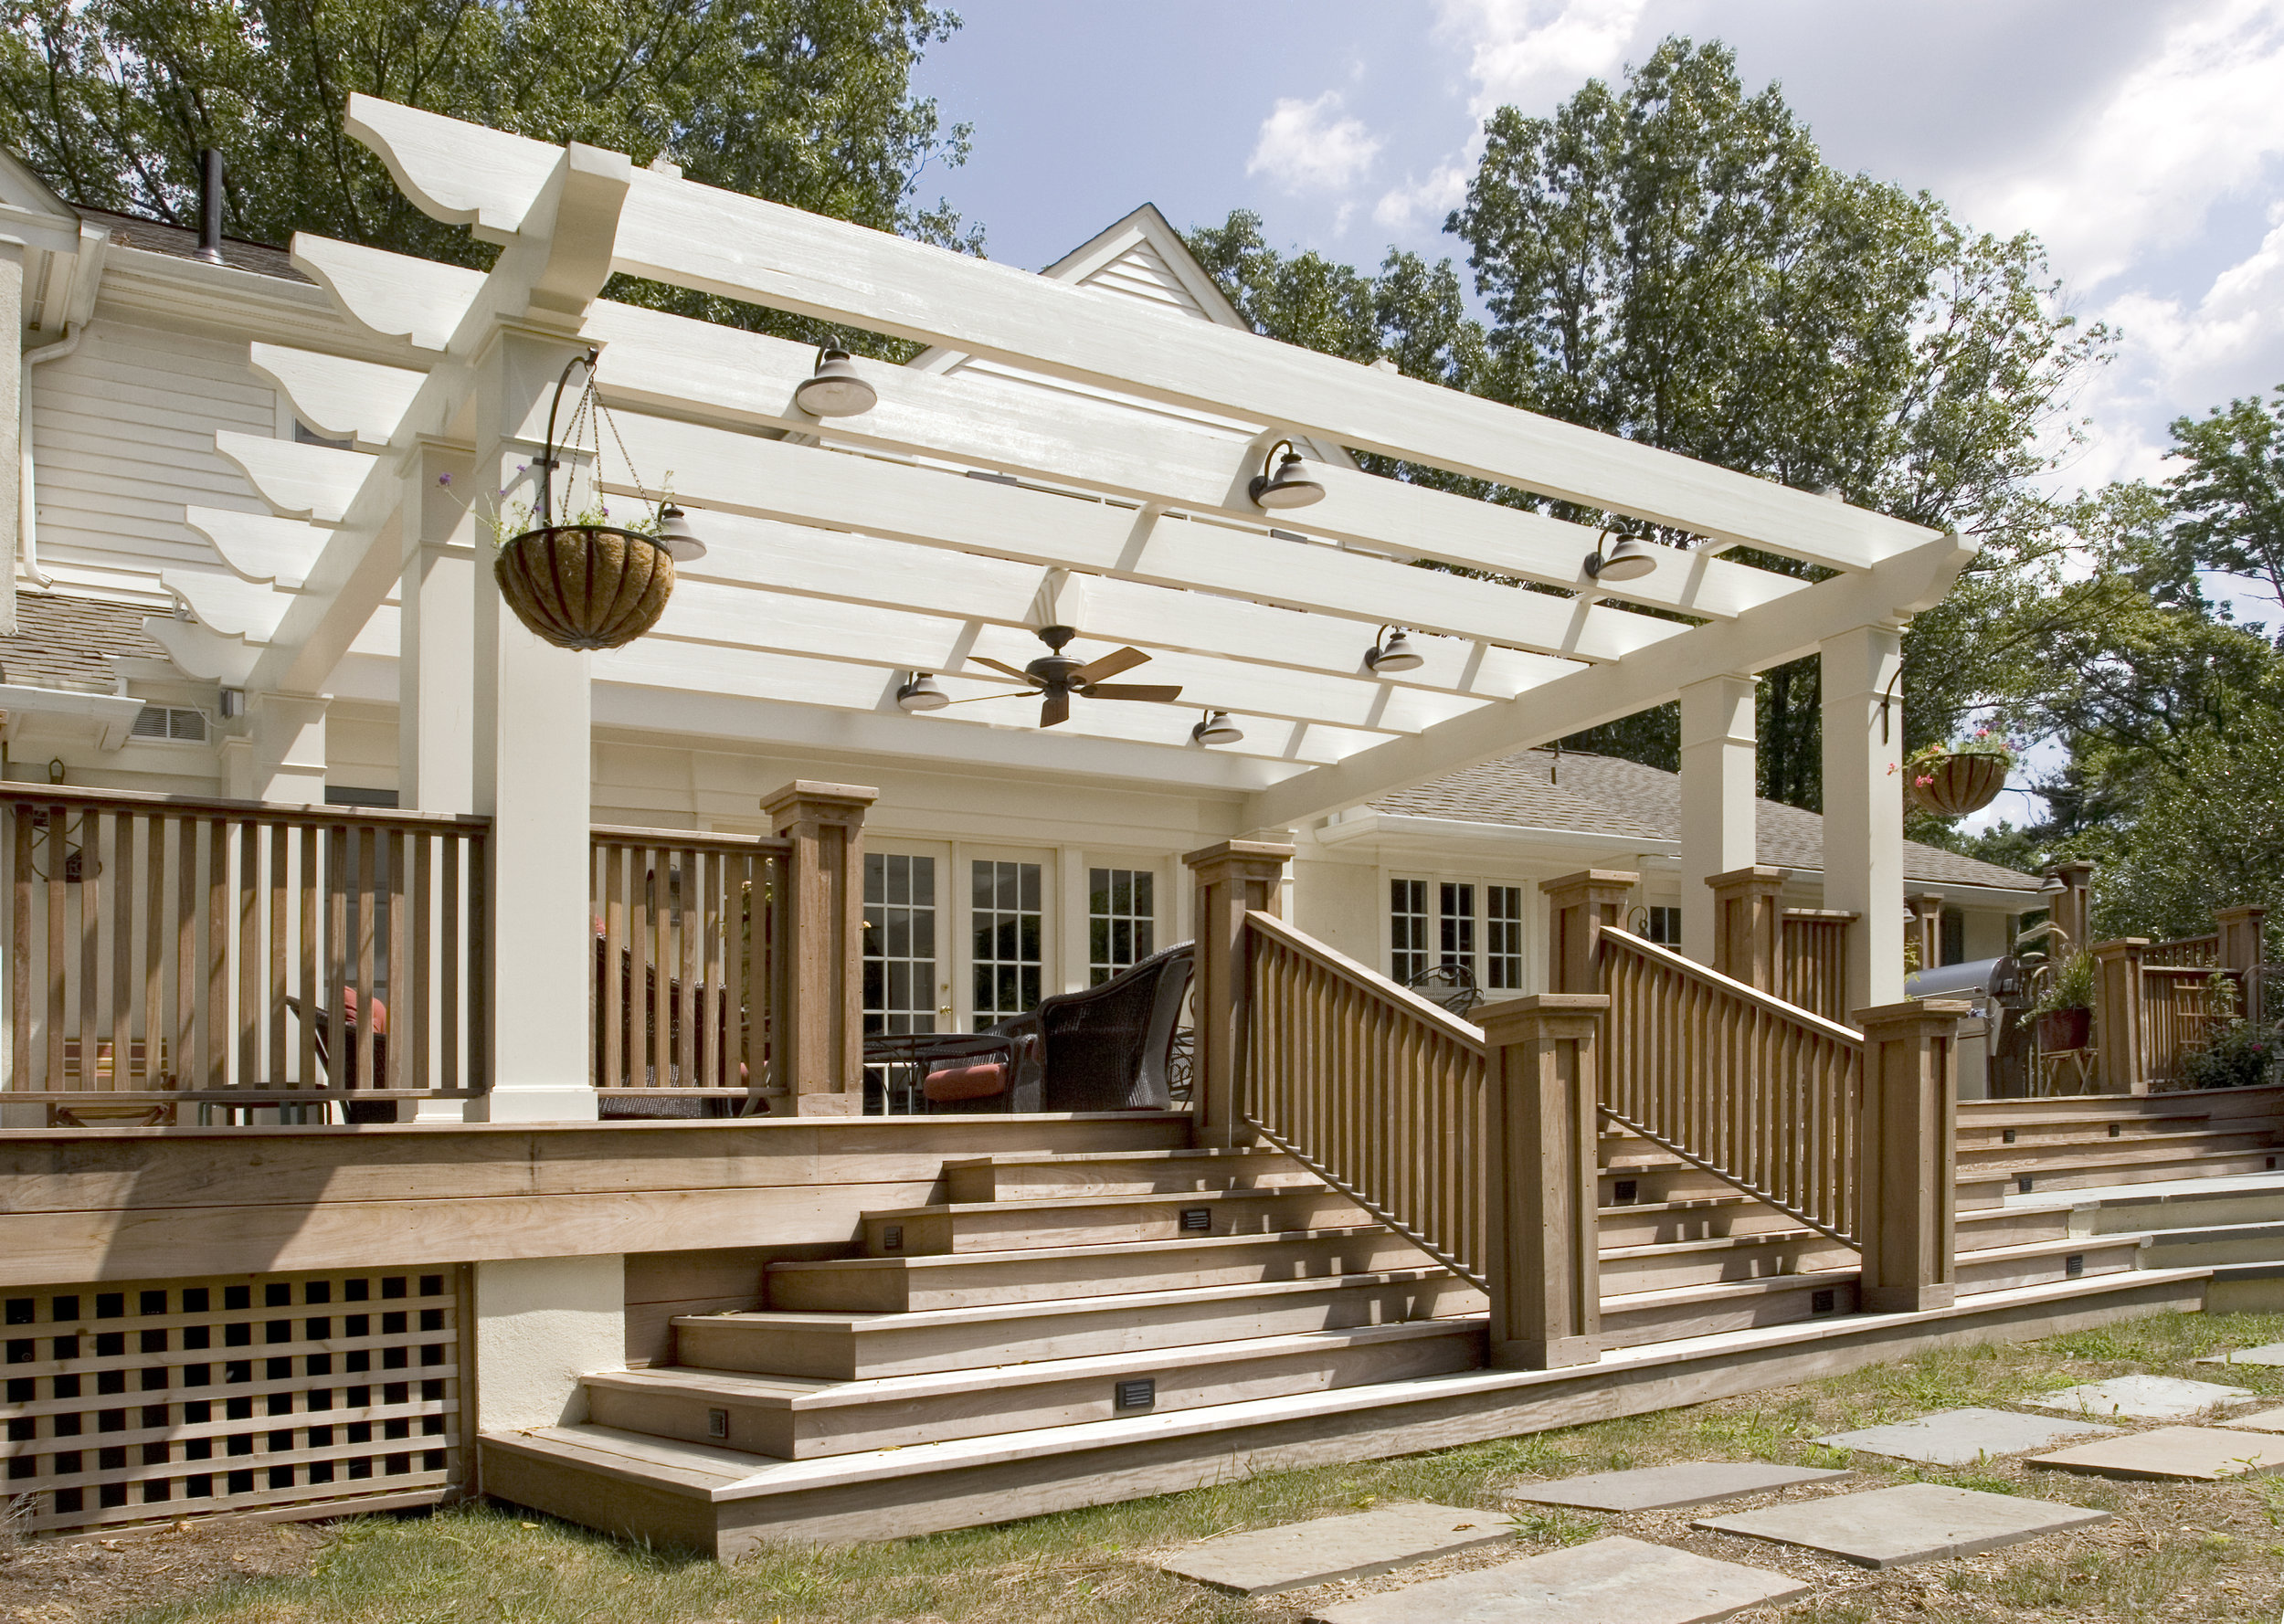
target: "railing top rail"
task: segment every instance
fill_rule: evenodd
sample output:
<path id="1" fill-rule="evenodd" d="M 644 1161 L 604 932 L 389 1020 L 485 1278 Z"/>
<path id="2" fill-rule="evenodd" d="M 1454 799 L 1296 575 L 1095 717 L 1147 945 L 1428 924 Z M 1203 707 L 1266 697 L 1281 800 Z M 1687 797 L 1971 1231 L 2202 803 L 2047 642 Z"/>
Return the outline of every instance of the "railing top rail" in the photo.
<path id="1" fill-rule="evenodd" d="M 1605 925 L 1599 933 L 1603 953 L 1613 944 L 1691 980 L 1698 981 L 1738 1000 L 1756 1006 L 1764 1012 L 1853 1048 L 1861 1049 L 1862 1036 L 1854 1030 L 1718 973 L 1703 965 L 1617 927 Z"/>
<path id="2" fill-rule="evenodd" d="M 722 832 L 668 829 L 597 824 L 591 826 L 591 841 L 596 842 L 683 849 L 701 848 L 781 855 L 790 852 L 792 842 L 785 838 L 751 836 Z"/>
<path id="3" fill-rule="evenodd" d="M 1275 916 L 1258 910 L 1247 912 L 1248 927 L 1336 975 L 1360 992 L 1390 1006 L 1460 1044 L 1477 1056 L 1488 1058 L 1483 1028 L 1453 1015 L 1412 990 L 1396 986 L 1358 962 L 1292 928 Z"/>
<path id="4" fill-rule="evenodd" d="M 1845 911 L 1787 908 L 1781 911 L 1781 916 L 1784 921 L 1839 924 L 1853 923 L 1861 918 L 1860 913 Z"/>
<path id="5" fill-rule="evenodd" d="M 241 821 L 273 824 L 332 824 L 481 832 L 490 829 L 492 818 L 478 815 L 458 815 L 380 807 L 252 802 L 191 796 L 64 786 L 0 783 L 0 802 L 43 806 L 71 805 L 131 811 L 140 809 L 182 815 L 219 815 Z"/>
<path id="6" fill-rule="evenodd" d="M 2143 964 L 2141 974 L 2145 981 L 2204 981 L 2216 975 L 2226 977 L 2239 977 L 2244 973 L 2237 968 L 2215 965 L 2154 965 Z"/>
<path id="7" fill-rule="evenodd" d="M 2210 946 L 2217 948 L 2220 939 L 2217 933 L 2189 937 L 2164 940 L 2149 944 L 2146 951 L 2154 952 L 2195 947 Z"/>

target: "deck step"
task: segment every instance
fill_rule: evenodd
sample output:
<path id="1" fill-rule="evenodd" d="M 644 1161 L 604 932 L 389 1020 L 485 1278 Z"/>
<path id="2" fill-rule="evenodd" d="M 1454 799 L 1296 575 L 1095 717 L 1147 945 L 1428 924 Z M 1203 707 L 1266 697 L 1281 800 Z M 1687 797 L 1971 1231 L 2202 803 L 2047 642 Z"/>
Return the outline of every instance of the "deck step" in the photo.
<path id="1" fill-rule="evenodd" d="M 1979 1250 L 2067 1239 L 2071 1232 L 2072 1209 L 2068 1207 L 1994 1207 L 1958 1212 L 1955 1217 L 1955 1249 L 1961 1255 Z"/>
<path id="2" fill-rule="evenodd" d="M 1606 1298 L 1693 1285 L 1750 1281 L 1847 1268 L 1856 1257 L 1853 1250 L 1813 1230 L 1796 1227 L 1788 1230 L 1602 1250 L 1601 1260 L 1602 1290 Z"/>
<path id="3" fill-rule="evenodd" d="M 2088 1158 L 2009 1170 L 2014 1193 L 2027 1194 L 2152 1182 L 2167 1182 L 2284 1170 L 2284 1149 L 2258 1149 L 2236 1152 L 2210 1152 L 2172 1155 L 2157 1159 Z"/>
<path id="4" fill-rule="evenodd" d="M 2173 1163 L 2273 1148 L 2276 1137 L 2270 1130 L 2257 1125 L 2232 1129 L 2200 1129 L 2113 1140 L 2088 1138 L 2081 1144 L 2036 1144 L 2022 1143 L 1959 1148 L 1958 1164 L 1961 1173 L 2035 1173 L 2047 1167 L 2134 1166 L 2154 1162 Z"/>
<path id="5" fill-rule="evenodd" d="M 867 1256 L 923 1255 L 1128 1243 L 1152 1240 L 1364 1226 L 1375 1220 L 1352 1202 L 1319 1183 L 1264 1188 L 1146 1193 L 936 1205 L 863 1212 L 862 1218 Z"/>
<path id="6" fill-rule="evenodd" d="M 948 1201 L 958 1205 L 1013 1200 L 1247 1188 L 1285 1185 L 1316 1185 L 1319 1181 L 1281 1153 L 1232 1149 L 1191 1149 L 1057 1155 L 1045 1153 L 951 1159 L 944 1163 Z"/>
<path id="7" fill-rule="evenodd" d="M 1601 1305 L 1601 1339 L 1606 1346 L 1629 1346 L 1781 1324 L 1854 1313 L 1859 1271 L 1852 1267 L 1748 1281 L 1718 1283 L 1604 1296 Z"/>
<path id="8" fill-rule="evenodd" d="M 2082 1236 L 1960 1253 L 1955 1260 L 1955 1276 L 1960 1292 L 1982 1292 L 2045 1284 L 2137 1269 L 2148 1237 L 2128 1234 L 2112 1236 Z"/>
<path id="9" fill-rule="evenodd" d="M 1796 1220 L 1739 1192 L 1667 1201 L 1642 1201 L 1602 1206 L 1598 1214 L 1598 1234 L 1602 1249 L 1637 1247 L 1760 1233 L 1798 1228 Z"/>
<path id="10" fill-rule="evenodd" d="M 1333 1277 L 906 1313 L 878 1313 L 751 1312 L 675 1317 L 676 1365 L 846 1381 L 957 1370 L 1054 1358 L 1103 1355 L 1478 1313 L 1488 1308 L 1483 1293 L 1438 1267 L 1373 1271 Z"/>
<path id="11" fill-rule="evenodd" d="M 1116 1244 L 772 1263 L 766 1270 L 765 1302 L 770 1310 L 884 1313 L 1126 1294 L 1146 1292 L 1316 1278 L 1429 1266 L 1429 1260 L 1409 1242 L 1377 1225 Z"/>
<path id="12" fill-rule="evenodd" d="M 2208 1127 L 2211 1119 L 2206 1112 L 2195 1109 L 2160 1115 L 2105 1116 L 2084 1118 L 1959 1121 L 1956 1144 L 1961 1152 L 2014 1147 L 2026 1149 L 2090 1145 L 2157 1138 Z"/>
<path id="13" fill-rule="evenodd" d="M 992 1366 L 953 1372 L 837 1382 L 689 1367 L 607 1373 L 586 1377 L 592 1421 L 607 1427 L 787 1460 L 806 1459 L 1004 1433 L 1350 1387 L 1479 1368 L 1484 1361 L 1484 1321 L 1471 1316 L 1242 1340 L 1200 1346 Z"/>

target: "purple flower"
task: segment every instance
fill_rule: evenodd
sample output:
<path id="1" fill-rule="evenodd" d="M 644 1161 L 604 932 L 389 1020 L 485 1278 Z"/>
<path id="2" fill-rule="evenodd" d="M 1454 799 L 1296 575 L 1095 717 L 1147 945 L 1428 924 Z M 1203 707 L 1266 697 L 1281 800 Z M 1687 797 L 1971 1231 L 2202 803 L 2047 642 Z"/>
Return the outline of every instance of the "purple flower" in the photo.
<path id="1" fill-rule="evenodd" d="M 452 482 L 452 477 L 449 471 L 441 473 L 438 476 L 437 483 L 441 487 L 449 487 Z"/>

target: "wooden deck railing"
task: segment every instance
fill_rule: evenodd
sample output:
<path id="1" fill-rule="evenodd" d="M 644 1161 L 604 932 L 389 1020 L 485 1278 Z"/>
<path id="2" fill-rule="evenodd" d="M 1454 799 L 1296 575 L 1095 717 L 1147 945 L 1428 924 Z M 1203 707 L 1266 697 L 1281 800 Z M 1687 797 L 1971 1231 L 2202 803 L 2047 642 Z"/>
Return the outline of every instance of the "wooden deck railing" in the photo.
<path id="1" fill-rule="evenodd" d="M 1486 1053 L 1481 1030 L 1294 930 L 1269 913 L 1248 912 L 1248 1039 L 1242 1067 L 1240 1110 L 1246 1123 L 1450 1269 L 1481 1287 L 1488 1268 L 1484 1175 Z"/>
<path id="2" fill-rule="evenodd" d="M 598 826 L 592 834 L 594 912 L 597 932 L 593 1083 L 607 1097 L 718 1096 L 725 1090 L 762 1097 L 784 1097 L 769 1070 L 777 964 L 775 947 L 787 939 L 785 864 L 790 847 L 786 839 Z"/>
<path id="3" fill-rule="evenodd" d="M 2142 951 L 2141 961 L 2145 968 L 2210 967 L 2219 965 L 2221 940 L 2218 933 L 2199 936 L 2149 944 Z"/>
<path id="4" fill-rule="evenodd" d="M 10 900 L 6 1101 L 71 1110 L 149 1103 L 153 1121 L 177 1101 L 238 1106 L 310 1103 L 353 1091 L 367 1099 L 466 1096 L 485 1087 L 484 886 L 487 819 L 342 807 L 277 806 L 90 789 L 0 786 L 0 849 Z"/>
<path id="5" fill-rule="evenodd" d="M 1788 1003 L 1837 1024 L 1846 1019 L 1847 933 L 1857 916 L 1849 912 L 1788 909 L 1782 917 L 1776 989 L 1779 997 Z"/>
<path id="6" fill-rule="evenodd" d="M 2242 1007 L 2244 974 L 2197 964 L 2152 965 L 2144 955 L 2139 975 L 2141 1001 L 2140 1029 L 2142 1055 L 2142 1078 L 2148 1082 L 2174 1082 L 2185 1077 L 2188 1059 L 2206 1047 L 2220 1026 Z"/>
<path id="7" fill-rule="evenodd" d="M 1600 933 L 1603 985 L 1612 1001 L 1602 1073 L 1604 1114 L 1611 1120 L 1840 1242 L 1857 1247 L 1858 1099 L 1865 1042 L 1856 1033 L 1618 929 Z"/>

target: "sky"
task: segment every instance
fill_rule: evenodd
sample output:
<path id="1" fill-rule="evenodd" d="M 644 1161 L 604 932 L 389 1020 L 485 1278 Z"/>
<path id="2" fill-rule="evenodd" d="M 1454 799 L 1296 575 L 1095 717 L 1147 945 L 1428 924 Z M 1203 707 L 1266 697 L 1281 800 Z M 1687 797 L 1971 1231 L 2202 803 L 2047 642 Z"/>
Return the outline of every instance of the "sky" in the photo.
<path id="1" fill-rule="evenodd" d="M 1669 34 L 1728 42 L 1750 90 L 1775 79 L 1833 165 L 1936 195 L 1979 231 L 2036 234 L 2076 314 L 2118 330 L 2118 353 L 2074 401 L 2087 440 L 2056 478 L 2066 490 L 2122 478 L 2162 479 L 2173 419 L 2284 385 L 2284 0 L 955 0 L 966 26 L 923 61 L 915 88 L 975 131 L 969 163 L 927 173 L 922 186 L 984 225 L 993 259 L 1041 269 L 1147 200 L 1184 228 L 1253 209 L 1275 246 L 1315 248 L 1369 268 L 1393 245 L 1464 261 L 1464 247 L 1440 229 L 1474 168 L 1483 118 L 1501 104 L 1547 113 L 1591 77 L 1614 79 Z"/>

